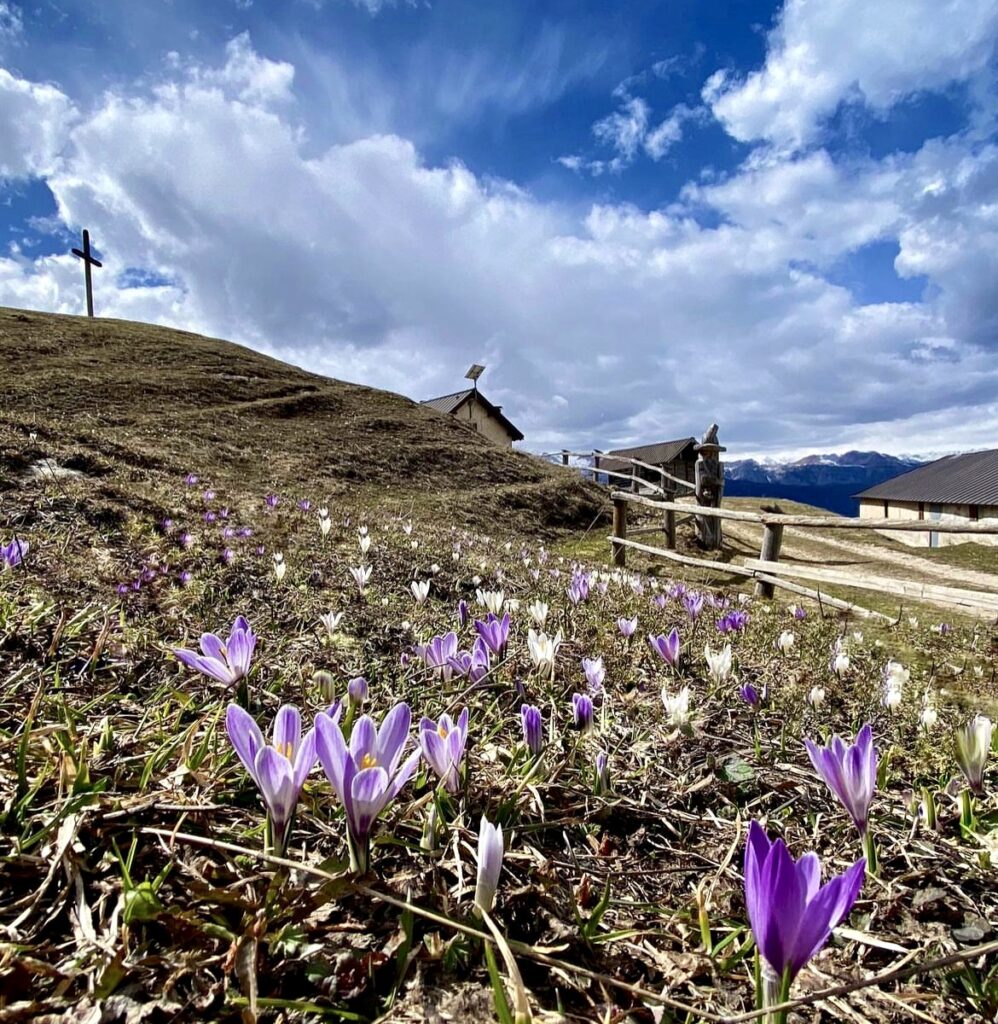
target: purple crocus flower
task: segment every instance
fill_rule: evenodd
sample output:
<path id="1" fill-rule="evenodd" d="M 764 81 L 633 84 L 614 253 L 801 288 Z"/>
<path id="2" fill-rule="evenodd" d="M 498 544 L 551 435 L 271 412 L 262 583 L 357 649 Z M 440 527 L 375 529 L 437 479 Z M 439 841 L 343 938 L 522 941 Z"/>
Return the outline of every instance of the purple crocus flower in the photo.
<path id="1" fill-rule="evenodd" d="M 184 570 L 179 575 L 179 582 L 185 587 L 193 581 L 193 573 L 188 570 Z"/>
<path id="2" fill-rule="evenodd" d="M 324 771 L 344 808 L 352 869 L 362 874 L 368 870 L 370 835 L 375 821 L 388 804 L 395 798 L 416 770 L 422 752 L 417 748 L 402 762 L 402 756 L 408 741 L 411 713 L 408 704 L 399 703 L 385 716 L 379 731 L 369 715 L 362 715 L 354 725 L 348 745 L 338 724 L 325 714 L 316 719 L 316 750 Z"/>
<path id="3" fill-rule="evenodd" d="M 194 543 L 194 537 L 189 531 L 183 531 L 179 538 L 179 543 L 182 548 L 187 549 L 191 548 Z"/>
<path id="4" fill-rule="evenodd" d="M 272 745 L 267 745 L 257 723 L 244 709 L 235 704 L 229 704 L 226 715 L 226 732 L 242 763 L 261 792 L 268 811 L 273 852 L 278 856 L 283 855 L 297 801 L 306 778 L 317 762 L 315 728 L 311 729 L 302 737 L 300 712 L 292 705 L 285 705 L 277 713 L 273 724 Z"/>
<path id="5" fill-rule="evenodd" d="M 311 509 L 311 502 L 308 498 L 303 498 L 298 501 L 297 505 L 300 511 L 307 512 Z"/>
<path id="6" fill-rule="evenodd" d="M 274 509 L 279 505 L 280 499 L 278 495 L 274 494 L 270 494 L 265 497 L 265 506 L 269 509 Z"/>
<path id="7" fill-rule="evenodd" d="M 510 617 L 507 611 L 500 620 L 494 613 L 489 615 L 486 621 L 476 620 L 474 624 L 475 629 L 481 639 L 492 653 L 501 656 L 508 642 L 510 625 Z"/>
<path id="8" fill-rule="evenodd" d="M 203 493 L 203 500 L 206 502 L 210 502 L 214 500 L 216 496 L 215 490 L 210 489 L 206 489 Z"/>
<path id="9" fill-rule="evenodd" d="M 657 594 L 651 601 L 652 606 L 657 608 L 660 610 L 664 610 L 667 603 L 667 598 L 665 594 Z"/>
<path id="10" fill-rule="evenodd" d="M 490 669 L 490 653 L 482 638 L 478 637 L 470 651 L 459 651 L 456 656 L 448 658 L 448 665 L 457 676 L 466 676 L 472 684 L 476 684 L 486 676 Z"/>
<path id="11" fill-rule="evenodd" d="M 751 684 L 745 684 L 740 688 L 739 693 L 742 699 L 753 708 L 758 707 L 761 701 L 760 695 L 757 689 Z"/>
<path id="12" fill-rule="evenodd" d="M 215 522 L 217 518 L 216 513 L 212 511 L 204 512 L 203 518 L 206 523 L 210 524 Z"/>
<path id="13" fill-rule="evenodd" d="M 618 618 L 617 622 L 617 626 L 622 636 L 629 639 L 635 633 L 638 623 L 638 619 L 636 616 L 630 619 L 622 617 Z"/>
<path id="14" fill-rule="evenodd" d="M 237 532 L 237 537 L 244 539 L 251 537 L 253 534 L 252 528 L 248 527 L 241 527 Z"/>
<path id="15" fill-rule="evenodd" d="M 131 590 L 130 584 L 122 582 L 118 584 L 116 588 L 117 593 L 123 596 L 129 594 Z"/>
<path id="16" fill-rule="evenodd" d="M 703 608 L 704 602 L 704 595 L 695 591 L 688 591 L 683 595 L 682 602 L 690 618 L 694 620 L 699 616 Z"/>
<path id="17" fill-rule="evenodd" d="M 228 565 L 234 561 L 235 553 L 231 548 L 224 548 L 220 555 L 220 559 L 223 564 Z"/>
<path id="18" fill-rule="evenodd" d="M 222 507 L 218 512 L 219 518 L 224 520 L 228 519 L 230 513 L 228 507 Z"/>
<path id="19" fill-rule="evenodd" d="M 580 731 L 587 731 L 593 727 L 593 705 L 590 697 L 584 694 L 574 693 L 572 697 L 573 722 L 576 729 Z"/>
<path id="20" fill-rule="evenodd" d="M 167 517 L 160 521 L 160 529 L 164 534 L 169 533 L 172 529 L 174 524 L 172 518 Z"/>
<path id="21" fill-rule="evenodd" d="M 369 684 L 365 677 L 356 677 L 349 680 L 347 687 L 347 695 L 351 704 L 359 707 L 367 700 L 369 691 Z"/>
<path id="22" fill-rule="evenodd" d="M 604 663 L 601 657 L 595 659 L 583 658 L 581 664 L 590 689 L 590 693 L 595 694 L 602 692 L 606 674 Z"/>
<path id="23" fill-rule="evenodd" d="M 433 637 L 427 644 L 414 646 L 414 653 L 423 660 L 424 665 L 438 674 L 443 682 L 448 682 L 454 672 L 449 659 L 457 657 L 457 637 L 455 632 L 451 631 L 446 634 Z"/>
<path id="24" fill-rule="evenodd" d="M 795 605 L 793 609 L 793 615 L 794 619 L 799 621 L 804 620 L 807 616 L 807 612 L 805 608 L 799 605 Z"/>
<path id="25" fill-rule="evenodd" d="M 748 917 L 764 966 L 764 976 L 768 998 L 764 1004 L 773 1005 L 781 998 L 780 983 L 787 986 L 802 968 L 824 945 L 832 932 L 849 914 L 864 880 L 866 861 L 862 858 L 843 873 L 820 886 L 821 863 L 817 855 L 810 851 L 795 862 L 781 839 L 772 842 L 757 821 L 750 824 L 744 859 L 745 898 Z"/>
<path id="26" fill-rule="evenodd" d="M 467 601 L 462 599 L 458 603 L 457 609 L 459 624 L 459 628 L 464 628 L 468 622 L 469 616 L 469 607 Z"/>
<path id="27" fill-rule="evenodd" d="M 718 631 L 723 634 L 727 634 L 731 632 L 739 632 L 745 629 L 748 622 L 748 614 L 740 610 L 734 610 L 719 618 L 716 623 Z"/>
<path id="28" fill-rule="evenodd" d="M 201 655 L 187 649 L 174 649 L 173 653 L 185 665 L 227 685 L 234 685 L 247 677 L 256 642 L 256 637 L 245 618 L 240 615 L 235 620 L 227 640 L 223 642 L 217 634 L 203 633 L 200 640 Z"/>
<path id="29" fill-rule="evenodd" d="M 686 592 L 686 587 L 684 583 L 675 582 L 668 585 L 666 592 L 670 598 L 675 599 L 682 597 Z"/>
<path id="30" fill-rule="evenodd" d="M 542 715 L 539 709 L 535 706 L 524 704 L 521 708 L 521 721 L 524 741 L 530 754 L 534 756 L 538 755 L 542 752 L 544 744 Z"/>
<path id="31" fill-rule="evenodd" d="M 199 481 L 198 475 L 192 472 L 187 474 L 184 479 L 184 481 L 187 486 L 195 486 Z"/>
<path id="32" fill-rule="evenodd" d="M 456 794 L 460 791 L 460 768 L 466 745 L 469 710 L 465 707 L 455 724 L 446 712 L 436 721 L 424 716 L 421 720 L 419 730 L 420 747 L 424 758 L 442 780 L 447 793 Z"/>
<path id="33" fill-rule="evenodd" d="M 661 634 L 657 636 L 649 634 L 648 639 L 653 650 L 657 652 L 666 664 L 674 667 L 678 662 L 680 654 L 680 636 L 677 628 L 673 628 L 668 637 Z"/>
<path id="34" fill-rule="evenodd" d="M 865 837 L 867 831 L 870 806 L 876 785 L 878 756 L 873 744 L 871 727 L 868 722 L 860 730 L 854 744 L 849 746 L 835 734 L 826 747 L 819 747 L 809 739 L 805 739 L 804 743 L 814 768 L 848 811 L 861 835 Z"/>

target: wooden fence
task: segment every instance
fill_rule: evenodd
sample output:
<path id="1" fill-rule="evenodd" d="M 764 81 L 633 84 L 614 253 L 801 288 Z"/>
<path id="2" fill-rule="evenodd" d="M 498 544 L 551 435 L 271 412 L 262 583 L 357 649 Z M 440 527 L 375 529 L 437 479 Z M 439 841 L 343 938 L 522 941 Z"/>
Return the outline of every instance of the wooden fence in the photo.
<path id="1" fill-rule="evenodd" d="M 894 520 L 792 515 L 773 512 L 750 512 L 656 500 L 626 492 L 613 492 L 613 533 L 609 538 L 613 563 L 618 566 L 626 565 L 626 550 L 630 548 L 686 565 L 709 569 L 716 573 L 755 578 L 757 596 L 772 597 L 777 587 L 799 595 L 821 600 L 827 604 L 863 615 L 890 618 L 780 578 L 787 576 L 830 585 L 875 591 L 948 604 L 963 610 L 988 613 L 998 617 L 998 594 L 877 576 L 856 576 L 828 569 L 779 564 L 784 528 L 788 526 L 800 528 L 883 530 L 905 532 L 932 532 L 977 535 L 998 535 L 998 522 Z M 763 533 L 759 558 L 742 565 L 693 557 L 675 552 L 676 514 L 691 518 L 703 516 L 763 526 Z M 628 539 L 627 510 L 629 503 L 664 512 L 665 549 Z M 657 531 L 658 527 L 643 527 L 631 534 Z"/>
<path id="2" fill-rule="evenodd" d="M 571 467 L 581 472 L 593 474 L 593 480 L 598 476 L 606 476 L 628 481 L 655 492 L 667 501 L 674 497 L 679 486 L 694 492 L 696 486 L 693 482 L 679 478 L 669 473 L 661 467 L 622 455 L 610 454 L 596 450 L 589 452 L 575 452 L 565 449 L 557 453 L 545 453 L 542 457 L 549 460 L 560 457 L 562 466 L 570 467 L 570 458 L 589 459 L 591 464 Z M 611 470 L 597 464 L 600 459 L 620 463 L 625 463 L 633 467 L 629 473 Z M 660 483 L 656 484 L 645 478 L 637 476 L 634 471 L 637 467 L 655 474 L 659 477 Z"/>

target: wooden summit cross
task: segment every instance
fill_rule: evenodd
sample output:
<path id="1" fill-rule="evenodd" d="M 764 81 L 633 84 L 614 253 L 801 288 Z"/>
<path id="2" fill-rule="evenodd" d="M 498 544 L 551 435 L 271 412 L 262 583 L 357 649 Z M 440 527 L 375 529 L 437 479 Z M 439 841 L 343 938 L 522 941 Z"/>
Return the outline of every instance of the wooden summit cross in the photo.
<path id="1" fill-rule="evenodd" d="M 87 306 L 87 315 L 92 318 L 94 314 L 91 266 L 102 267 L 102 263 L 91 255 L 89 230 L 84 229 L 82 234 L 83 244 L 83 250 L 73 248 L 72 253 L 83 260 L 85 269 L 85 282 Z"/>

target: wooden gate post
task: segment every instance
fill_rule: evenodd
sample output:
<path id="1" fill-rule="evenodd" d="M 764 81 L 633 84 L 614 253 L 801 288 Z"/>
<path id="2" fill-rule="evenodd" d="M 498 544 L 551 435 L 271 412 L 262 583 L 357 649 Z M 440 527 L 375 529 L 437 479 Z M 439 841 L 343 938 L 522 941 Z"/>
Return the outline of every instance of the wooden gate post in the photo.
<path id="1" fill-rule="evenodd" d="M 613 498 L 613 539 L 626 539 L 627 525 L 627 501 L 621 498 Z M 612 563 L 618 567 L 624 567 L 626 563 L 626 549 L 622 544 L 612 543 Z"/>
<path id="2" fill-rule="evenodd" d="M 569 466 L 569 451 L 564 448 L 561 452 L 561 464 L 566 467 Z"/>
<path id="3" fill-rule="evenodd" d="M 760 561 L 778 562 L 782 542 L 783 530 L 783 524 L 765 524 L 760 555 Z M 774 585 L 764 581 L 756 581 L 755 596 L 772 598 L 774 594 Z"/>
<path id="4" fill-rule="evenodd" d="M 667 550 L 675 550 L 676 546 L 676 515 L 674 510 L 669 509 L 664 512 L 664 530 Z M 668 489 L 663 487 L 666 501 L 673 502 L 676 500 L 676 488 Z"/>

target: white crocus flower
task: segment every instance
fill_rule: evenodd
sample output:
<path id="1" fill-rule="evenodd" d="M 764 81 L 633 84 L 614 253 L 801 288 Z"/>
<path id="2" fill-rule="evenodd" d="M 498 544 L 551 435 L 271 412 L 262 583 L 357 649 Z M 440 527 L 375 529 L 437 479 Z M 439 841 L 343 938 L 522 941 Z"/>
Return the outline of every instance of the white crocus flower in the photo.
<path id="1" fill-rule="evenodd" d="M 533 621 L 540 630 L 544 628 L 549 611 L 549 606 L 540 600 L 536 600 L 528 606 L 528 613 Z"/>
<path id="2" fill-rule="evenodd" d="M 369 552 L 372 542 L 370 535 L 364 532 L 359 538 L 359 545 L 361 553 L 365 555 Z"/>
<path id="3" fill-rule="evenodd" d="M 690 691 L 688 686 L 684 686 L 674 695 L 670 694 L 667 687 L 663 687 L 661 694 L 662 700 L 669 718 L 670 724 L 676 728 L 683 729 L 689 725 L 690 717 L 689 703 L 690 699 Z"/>
<path id="4" fill-rule="evenodd" d="M 935 707 L 926 701 L 920 713 L 920 725 L 927 731 L 933 729 L 938 721 L 938 713 Z"/>
<path id="5" fill-rule="evenodd" d="M 417 605 L 423 605 L 428 597 L 430 586 L 430 581 L 426 580 L 421 582 L 417 581 L 412 581 L 410 588 Z"/>
<path id="6" fill-rule="evenodd" d="M 330 636 L 334 635 L 343 616 L 343 612 L 337 612 L 331 611 L 320 616 L 320 621 L 327 631 Z"/>
<path id="7" fill-rule="evenodd" d="M 440 571 L 440 566 L 436 563 L 431 563 L 430 570 L 432 575 L 437 575 Z"/>
<path id="8" fill-rule="evenodd" d="M 562 634 L 560 629 L 554 637 L 549 637 L 547 634 L 530 629 L 528 633 L 528 650 L 535 668 L 541 675 L 549 675 L 553 678 L 557 651 L 562 642 Z"/>
<path id="9" fill-rule="evenodd" d="M 358 533 L 360 537 L 367 536 L 369 532 L 367 525 L 363 525 L 358 528 Z"/>
<path id="10" fill-rule="evenodd" d="M 407 536 L 411 535 L 413 527 L 411 521 L 407 521 L 403 526 L 403 531 Z"/>
<path id="11" fill-rule="evenodd" d="M 280 582 L 285 577 L 287 570 L 287 566 L 282 553 L 279 552 L 274 554 L 273 559 L 275 576 L 277 581 Z"/>
<path id="12" fill-rule="evenodd" d="M 811 689 L 808 696 L 808 700 L 811 705 L 816 708 L 825 702 L 825 689 L 820 686 L 816 686 Z"/>
<path id="13" fill-rule="evenodd" d="M 850 671 L 850 659 L 846 652 L 842 651 L 836 654 L 832 664 L 832 668 L 834 672 L 839 678 L 843 678 Z"/>
<path id="14" fill-rule="evenodd" d="M 371 578 L 372 572 L 372 567 L 362 565 L 358 567 L 351 567 L 350 572 L 362 595 Z"/>
<path id="15" fill-rule="evenodd" d="M 505 599 L 505 595 L 502 590 L 496 591 L 486 591 L 479 589 L 476 593 L 476 597 L 479 604 L 483 606 L 490 612 L 497 616 L 501 615 L 503 606 Z"/>
<path id="16" fill-rule="evenodd" d="M 790 631 L 782 631 L 777 641 L 777 647 L 783 655 L 788 655 L 794 647 L 796 641 L 795 634 Z"/>
<path id="17" fill-rule="evenodd" d="M 732 650 L 729 642 L 720 652 L 713 652 L 707 644 L 704 649 L 704 656 L 707 663 L 710 676 L 718 683 L 722 683 L 730 675 L 732 666 Z"/>

